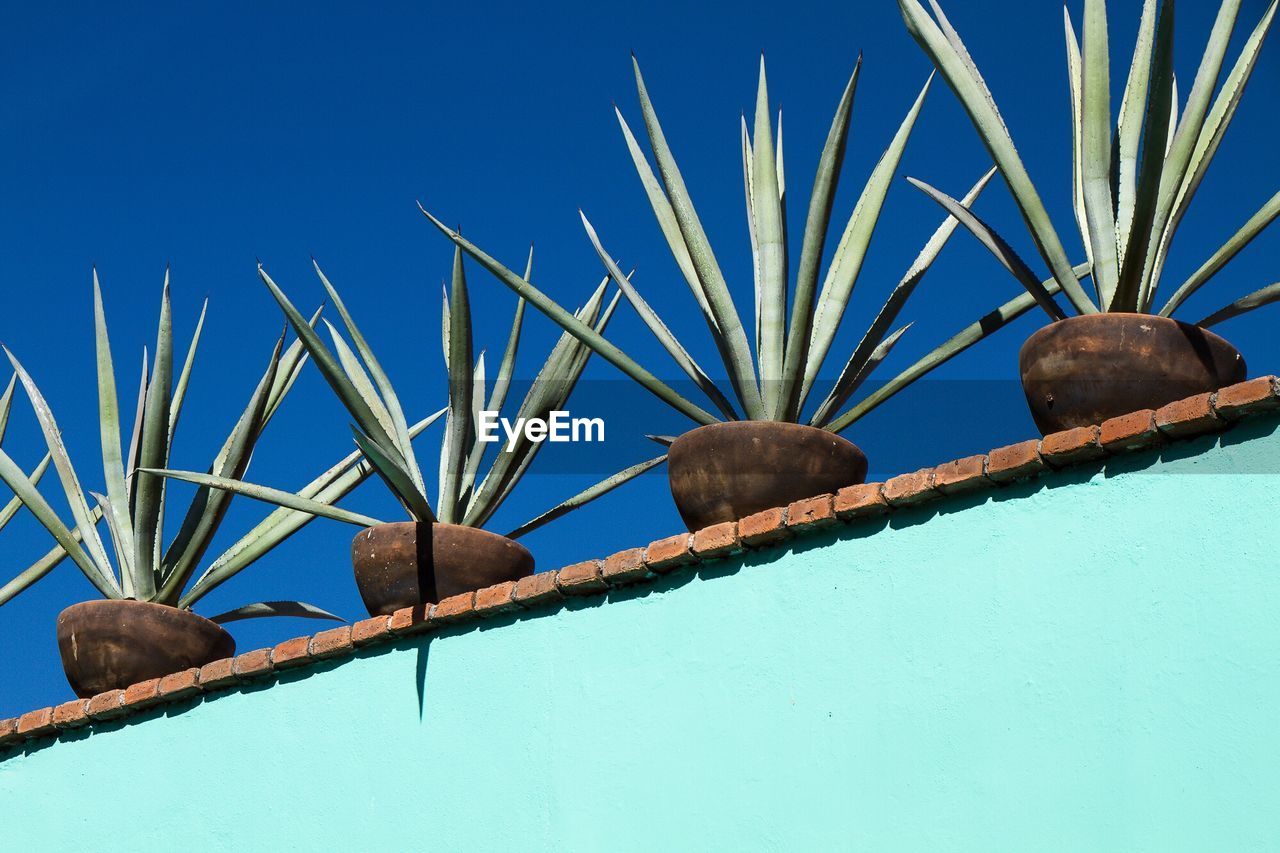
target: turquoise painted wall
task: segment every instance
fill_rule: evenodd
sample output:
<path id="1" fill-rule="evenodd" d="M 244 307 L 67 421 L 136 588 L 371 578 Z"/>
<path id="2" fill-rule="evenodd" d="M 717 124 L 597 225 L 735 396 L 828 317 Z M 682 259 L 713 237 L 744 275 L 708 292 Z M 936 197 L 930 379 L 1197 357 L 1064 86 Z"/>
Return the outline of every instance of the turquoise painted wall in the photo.
<path id="1" fill-rule="evenodd" d="M 487 624 L 379 650 L 255 689 L 155 712 L 151 718 L 20 753 L 0 763 L 0 848 L 8 850 L 670 850 L 1250 850 L 1280 845 L 1280 570 L 1280 435 L 1273 421 L 1248 424 L 1230 434 L 892 517 L 892 521 L 842 529 L 544 615 Z"/>

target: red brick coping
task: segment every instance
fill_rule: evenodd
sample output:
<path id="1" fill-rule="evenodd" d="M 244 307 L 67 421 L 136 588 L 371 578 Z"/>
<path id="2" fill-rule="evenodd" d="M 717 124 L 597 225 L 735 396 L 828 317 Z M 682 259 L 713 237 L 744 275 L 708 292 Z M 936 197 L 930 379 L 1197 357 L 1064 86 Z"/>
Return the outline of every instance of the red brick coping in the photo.
<path id="1" fill-rule="evenodd" d="M 494 615 L 552 605 L 569 597 L 595 595 L 662 575 L 686 566 L 724 558 L 751 548 L 768 547 L 791 537 L 963 493 L 995 488 L 1061 468 L 1225 429 L 1246 416 L 1280 409 L 1280 378 L 1265 376 L 1172 403 L 1158 410 L 1142 410 L 1092 426 L 1063 431 L 906 474 L 813 497 L 690 533 L 682 533 L 622 552 L 445 599 L 436 604 L 410 608 L 290 640 L 118 690 L 39 709 L 0 722 L 0 747 L 131 714 L 147 708 L 209 692 L 235 689 L 238 685 L 321 660 L 351 656 L 361 647 L 432 631 L 443 625 L 480 620 Z"/>

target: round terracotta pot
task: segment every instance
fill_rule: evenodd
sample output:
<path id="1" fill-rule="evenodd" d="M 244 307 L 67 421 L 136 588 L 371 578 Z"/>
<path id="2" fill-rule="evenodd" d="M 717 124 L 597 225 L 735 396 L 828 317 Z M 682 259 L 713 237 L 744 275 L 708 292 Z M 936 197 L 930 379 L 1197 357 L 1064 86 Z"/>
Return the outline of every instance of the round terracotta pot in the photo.
<path id="1" fill-rule="evenodd" d="M 170 606 L 134 600 L 93 600 L 72 605 L 58 614 L 56 636 L 66 677 L 77 696 L 84 698 L 235 655 L 235 643 L 230 634 L 220 626 L 190 611 Z"/>
<path id="2" fill-rule="evenodd" d="M 397 522 L 371 526 L 357 534 L 352 543 L 352 558 L 357 586 L 370 615 L 388 615 L 401 608 L 436 602 L 449 596 L 528 576 L 534 572 L 534 558 L 526 548 L 511 539 L 479 529 L 444 523 Z"/>
<path id="3" fill-rule="evenodd" d="M 736 421 L 703 426 L 679 436 L 669 448 L 668 469 L 671 492 L 681 517 L 691 532 L 721 522 L 737 520 L 762 510 L 783 506 L 793 501 L 835 491 L 844 487 L 864 482 L 867 471 L 867 458 L 856 445 L 826 430 L 792 423 L 761 421 Z"/>
<path id="4" fill-rule="evenodd" d="M 1020 352 L 1019 363 L 1023 387 L 1036 425 L 1044 434 L 1076 427 L 1098 424 L 1107 419 L 1143 409 L 1155 409 L 1168 403 L 1245 380 L 1246 364 L 1238 350 L 1216 334 L 1194 325 L 1158 316 L 1127 313 L 1098 313 L 1067 318 L 1042 328 L 1027 339 Z"/>

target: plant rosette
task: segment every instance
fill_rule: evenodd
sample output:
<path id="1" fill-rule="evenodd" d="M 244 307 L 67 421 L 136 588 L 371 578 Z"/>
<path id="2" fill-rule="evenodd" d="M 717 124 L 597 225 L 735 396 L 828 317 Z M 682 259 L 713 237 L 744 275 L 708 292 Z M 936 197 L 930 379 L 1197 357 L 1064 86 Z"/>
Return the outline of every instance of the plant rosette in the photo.
<path id="1" fill-rule="evenodd" d="M 1158 307 L 1156 297 L 1174 236 L 1231 123 L 1278 9 L 1272 0 L 1220 86 L 1229 44 L 1241 7 L 1239 0 L 1222 0 L 1189 95 L 1180 103 L 1175 73 L 1173 0 L 1146 0 L 1117 120 L 1113 121 L 1105 0 L 1085 0 L 1083 38 L 1078 40 L 1069 13 L 1064 12 L 1073 135 L 1074 216 L 1089 262 L 1092 297 L 1080 284 L 993 97 L 963 42 L 936 0 L 930 0 L 931 16 L 917 0 L 898 0 L 909 31 L 956 93 L 1008 186 L 1041 257 L 1052 273 L 1049 288 L 998 233 L 960 202 L 920 180 L 909 180 L 960 220 L 1037 301 L 1053 322 L 1026 340 L 1018 361 L 1023 388 L 1036 425 L 1045 433 L 1086 425 L 1216 389 L 1245 379 L 1246 365 L 1238 350 L 1208 328 L 1280 299 L 1280 282 L 1263 287 L 1189 324 L 1170 317 L 1280 215 L 1280 192 L 1271 197 Z M 1072 316 L 1054 299 L 1058 290 L 1066 296 Z"/>
<path id="2" fill-rule="evenodd" d="M 299 494 L 294 494 L 232 478 L 187 471 L 159 471 L 162 475 L 272 503 L 284 509 L 349 523 L 364 528 L 354 538 L 351 551 L 355 581 L 370 615 L 381 615 L 532 574 L 535 558 L 515 539 L 581 507 L 666 461 L 666 453 L 618 472 L 510 531 L 506 536 L 483 530 L 526 472 L 547 437 L 557 441 L 560 428 L 592 430 L 591 423 L 560 418 L 592 352 L 567 333 L 561 335 L 512 418 L 501 418 L 514 373 L 526 303 L 519 299 L 500 366 L 492 383 L 486 377 L 484 353 L 474 356 L 469 292 L 460 250 L 455 250 L 451 283 L 443 299 L 442 342 L 449 385 L 449 404 L 422 422 L 422 429 L 446 415 L 438 465 L 439 477 L 433 505 L 411 440 L 421 429 L 408 429 L 395 389 L 335 288 L 317 265 L 316 272 L 352 343 L 330 323 L 331 350 L 264 269 L 258 272 L 314 362 L 353 420 L 352 428 L 363 471 L 376 471 L 410 519 L 389 523 Z M 599 333 L 606 328 L 621 295 L 605 300 L 609 280 L 605 277 L 575 316 Z M 532 254 L 524 276 L 531 274 Z"/>
<path id="3" fill-rule="evenodd" d="M 640 181 L 674 259 L 711 334 L 730 382 L 721 390 L 622 271 L 584 215 L 581 220 L 597 257 L 660 345 L 707 400 L 715 414 L 677 392 L 544 293 L 423 209 L 434 225 L 502 282 L 648 391 L 699 425 L 679 438 L 650 436 L 670 448 L 669 476 L 673 497 L 685 523 L 693 530 L 864 481 L 868 469 L 864 454 L 839 434 L 901 390 L 1036 306 L 1027 293 L 996 307 L 860 399 L 851 402 L 911 326 L 898 321 L 905 304 L 960 224 L 948 213 L 891 292 L 844 363 L 825 397 L 814 393 L 858 281 L 889 190 L 931 85 L 927 81 L 862 189 L 824 275 L 821 270 L 861 66 L 860 59 L 842 93 L 816 171 L 794 281 L 788 266 L 787 198 L 780 115 L 774 132 L 763 59 L 759 73 L 753 133 L 743 116 L 741 134 L 747 218 L 752 248 L 756 310 L 753 347 L 661 127 L 637 63 L 634 69 L 642 116 L 656 170 L 619 110 L 616 115 Z M 960 204 L 963 209 L 974 202 L 995 174 L 991 169 L 978 180 Z"/>
<path id="4" fill-rule="evenodd" d="M 291 616 L 343 621 L 320 607 L 295 600 L 249 603 L 206 619 L 190 609 L 207 594 L 238 574 L 311 521 L 312 515 L 283 508 L 273 512 L 197 573 L 226 515 L 232 495 L 204 487 L 197 489 L 171 542 L 163 542 L 163 518 L 179 512 L 163 479 L 153 472 L 168 462 L 204 323 L 203 308 L 179 373 L 174 371 L 174 346 L 168 274 L 164 284 L 154 359 L 144 357 L 131 439 L 124 453 L 112 353 L 96 270 L 93 279 L 99 418 L 105 494 L 84 490 L 49 404 L 24 366 L 6 349 L 15 374 L 0 402 L 0 438 L 7 424 L 15 386 L 19 379 L 30 401 L 48 449 L 44 459 L 29 476 L 0 449 L 0 477 L 16 496 L 0 513 L 0 527 L 23 504 L 56 541 L 52 550 L 0 588 L 0 606 L 37 582 L 69 558 L 105 599 L 68 606 L 57 618 L 57 639 L 66 675 L 74 691 L 82 697 L 128 685 L 231 655 L 236 645 L 221 624 L 248 618 Z M 258 441 L 294 383 L 308 356 L 298 341 L 285 348 L 283 336 L 274 346 L 267 369 L 208 469 L 220 476 L 244 476 Z M 333 501 L 348 493 L 372 473 L 356 452 L 339 461 L 298 493 L 322 501 Z M 72 523 L 65 523 L 36 487 L 52 463 L 72 514 Z M 107 536 L 98 530 L 105 520 Z"/>

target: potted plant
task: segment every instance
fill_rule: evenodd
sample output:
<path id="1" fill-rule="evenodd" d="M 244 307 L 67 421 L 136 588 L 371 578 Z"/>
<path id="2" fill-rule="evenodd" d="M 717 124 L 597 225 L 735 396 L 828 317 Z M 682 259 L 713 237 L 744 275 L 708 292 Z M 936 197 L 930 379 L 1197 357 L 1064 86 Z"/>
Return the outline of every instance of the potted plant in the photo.
<path id="1" fill-rule="evenodd" d="M 445 434 L 440 453 L 438 496 L 433 507 L 392 385 L 338 293 L 317 264 L 316 271 L 353 344 L 348 344 L 334 325 L 326 323 L 334 348 L 330 350 L 262 267 L 259 274 L 325 378 L 355 422 L 352 428 L 356 444 L 408 514 L 409 521 L 388 523 L 301 496 L 223 476 L 157 469 L 156 473 L 232 492 L 362 527 L 352 542 L 352 561 L 359 591 L 371 615 L 384 614 L 532 574 L 534 556 L 515 539 L 589 502 L 666 460 L 666 454 L 622 470 L 502 536 L 482 529 L 514 489 L 542 445 L 523 432 L 516 441 L 502 444 L 482 478 L 481 470 L 489 444 L 478 434 L 477 423 L 482 412 L 501 413 L 512 383 L 525 307 L 519 300 L 499 370 L 491 387 L 487 384 L 483 352 L 474 362 L 469 294 L 460 250 L 455 252 L 450 291 L 444 299 L 443 339 L 449 388 Z M 559 340 L 518 408 L 517 419 L 545 418 L 548 413 L 563 409 L 590 356 L 590 351 L 565 333 Z M 606 277 L 575 316 L 598 333 L 604 330 L 617 306 L 618 294 L 605 306 Z"/>
<path id="2" fill-rule="evenodd" d="M 57 638 L 66 676 L 77 696 L 85 697 L 233 655 L 236 643 L 222 625 L 238 619 L 269 616 L 295 616 L 342 620 L 316 606 L 294 601 L 258 602 L 205 619 L 191 610 L 197 602 L 309 522 L 310 514 L 287 510 L 274 512 L 213 560 L 188 589 L 224 517 L 232 495 L 207 488 L 197 490 L 173 539 L 165 547 L 162 528 L 168 503 L 164 479 L 148 472 L 167 465 L 205 319 L 203 308 L 178 376 L 173 373 L 173 340 L 168 274 L 165 278 L 155 356 L 150 367 L 144 358 L 130 445 L 123 455 L 115 376 L 99 281 L 94 271 L 94 306 L 100 429 L 106 494 L 84 491 L 49 405 L 26 369 L 10 351 L 5 350 L 31 402 L 74 519 L 66 525 L 36 488 L 42 465 L 30 478 L 0 449 L 0 477 L 56 540 L 55 548 L 0 589 L 0 605 L 32 585 L 69 557 L 104 598 L 65 608 L 57 619 Z M 221 476 L 243 476 L 257 441 L 293 384 L 307 357 L 297 341 L 284 350 L 283 338 L 275 344 L 264 375 L 209 468 Z M 369 476 L 372 468 L 353 453 L 309 484 L 299 494 L 317 502 L 336 501 Z M 0 403 L 0 421 L 7 420 L 10 393 Z M 108 523 L 105 542 L 97 527 L 102 519 Z"/>
<path id="3" fill-rule="evenodd" d="M 907 330 L 895 327 L 900 311 L 955 229 L 956 219 L 948 216 L 888 297 L 821 402 L 812 396 L 855 287 L 884 202 L 930 85 L 925 85 L 863 189 L 819 287 L 819 276 L 861 65 L 860 59 L 842 94 L 819 161 L 793 286 L 789 283 L 786 179 L 782 162 L 781 116 L 776 142 L 771 124 L 766 75 L 761 62 L 753 136 L 743 118 L 741 134 L 747 209 L 755 276 L 755 360 L 748 336 L 658 120 L 637 63 L 634 68 L 642 115 L 657 166 L 656 174 L 620 111 L 615 110 L 624 138 L 663 235 L 703 315 L 723 361 L 736 405 L 721 391 L 620 271 L 584 215 L 582 223 L 602 262 L 657 340 L 719 412 L 714 414 L 682 396 L 528 282 L 423 209 L 440 230 L 517 293 L 647 389 L 700 425 L 670 443 L 669 473 L 672 497 L 691 531 L 863 481 L 868 462 L 860 449 L 838 435 L 895 393 L 1029 309 L 1035 302 L 1020 296 L 967 327 L 847 410 L 841 411 Z M 993 175 L 989 172 L 974 185 L 964 203 L 972 203 Z"/>
<path id="4" fill-rule="evenodd" d="M 898 0 L 909 30 L 959 97 L 1009 187 L 1038 250 L 1077 315 L 1069 317 L 1004 239 L 953 199 L 921 181 L 912 181 L 975 233 L 1054 321 L 1024 342 L 1019 361 L 1023 385 L 1035 422 L 1045 432 L 1097 423 L 1114 416 L 1159 405 L 1243 380 L 1247 366 L 1237 349 L 1207 328 L 1280 298 L 1280 284 L 1250 294 L 1192 324 L 1170 318 L 1185 300 L 1215 275 L 1280 214 L 1280 192 L 1275 195 L 1161 303 L 1156 299 L 1171 243 L 1235 113 L 1277 9 L 1272 2 L 1215 96 L 1240 0 L 1223 0 L 1187 101 L 1180 105 L 1173 69 L 1174 21 L 1172 0 L 1145 0 L 1132 63 L 1113 132 L 1106 13 L 1104 0 L 1085 0 L 1083 39 L 1078 43 L 1069 14 L 1065 24 L 1072 110 L 1075 215 L 1092 267 L 1093 298 L 1075 280 L 1061 241 L 1020 158 L 992 96 L 962 41 L 935 0 L 930 0 L 936 22 L 916 0 Z"/>

